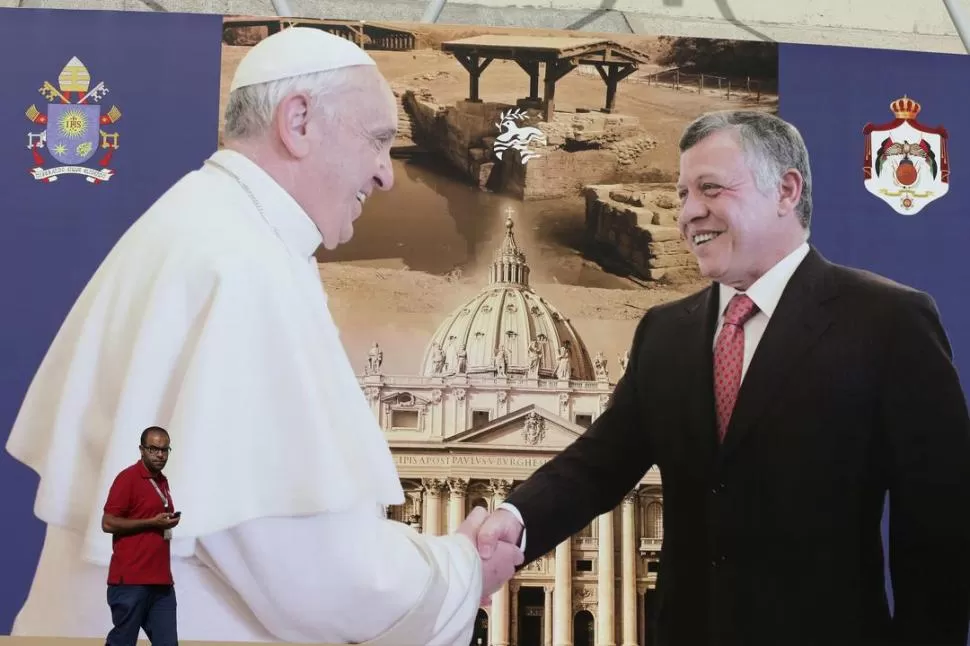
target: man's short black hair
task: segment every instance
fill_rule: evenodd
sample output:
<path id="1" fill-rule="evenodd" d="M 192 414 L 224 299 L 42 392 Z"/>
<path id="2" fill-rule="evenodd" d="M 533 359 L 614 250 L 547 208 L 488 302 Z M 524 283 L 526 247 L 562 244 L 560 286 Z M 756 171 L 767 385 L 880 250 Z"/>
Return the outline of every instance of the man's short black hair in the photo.
<path id="1" fill-rule="evenodd" d="M 140 442 L 141 446 L 145 446 L 146 441 L 149 435 L 155 433 L 159 433 L 164 434 L 169 439 L 169 433 L 163 428 L 159 426 L 152 426 L 145 429 L 142 433 L 140 438 Z"/>

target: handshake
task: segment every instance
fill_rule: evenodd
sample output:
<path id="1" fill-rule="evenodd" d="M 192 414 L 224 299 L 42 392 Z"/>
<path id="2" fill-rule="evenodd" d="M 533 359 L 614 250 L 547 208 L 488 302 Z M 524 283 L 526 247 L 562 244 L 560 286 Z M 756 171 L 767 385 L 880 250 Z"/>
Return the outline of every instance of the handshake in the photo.
<path id="1" fill-rule="evenodd" d="M 515 568 L 523 563 L 524 555 L 519 546 L 521 539 L 523 527 L 514 514 L 504 509 L 499 509 L 490 514 L 481 507 L 475 507 L 459 527 L 457 533 L 464 535 L 477 547 L 482 563 L 483 588 L 481 605 L 488 606 L 494 593 L 515 574 Z"/>

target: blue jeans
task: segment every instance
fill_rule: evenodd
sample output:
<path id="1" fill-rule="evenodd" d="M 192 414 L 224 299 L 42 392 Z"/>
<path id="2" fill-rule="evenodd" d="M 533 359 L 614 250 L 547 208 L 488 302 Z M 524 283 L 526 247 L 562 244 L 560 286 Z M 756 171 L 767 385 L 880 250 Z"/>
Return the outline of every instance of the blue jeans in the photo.
<path id="1" fill-rule="evenodd" d="M 107 635 L 106 646 L 134 646 L 139 636 L 139 630 L 143 629 L 152 646 L 178 646 L 175 586 L 169 585 L 132 585 L 120 584 L 107 586 L 107 599 L 114 627 Z"/>

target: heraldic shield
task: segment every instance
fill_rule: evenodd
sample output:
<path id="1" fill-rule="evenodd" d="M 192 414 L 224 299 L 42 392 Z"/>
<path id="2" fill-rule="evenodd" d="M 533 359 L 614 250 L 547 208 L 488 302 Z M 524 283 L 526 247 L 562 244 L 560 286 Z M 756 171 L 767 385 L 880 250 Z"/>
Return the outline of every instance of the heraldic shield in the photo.
<path id="1" fill-rule="evenodd" d="M 868 191 L 885 202 L 898 213 L 905 215 L 915 215 L 933 201 L 944 196 L 949 189 L 949 163 L 947 149 L 947 133 L 944 127 L 930 128 L 915 120 L 921 109 L 921 104 L 905 96 L 892 102 L 890 108 L 895 117 L 894 121 L 880 125 L 867 124 L 864 129 L 865 139 L 864 184 Z"/>
<path id="2" fill-rule="evenodd" d="M 47 109 L 47 147 L 50 155 L 63 164 L 72 165 L 82 164 L 92 157 L 96 151 L 99 139 L 100 104 L 48 104 Z"/>
<path id="3" fill-rule="evenodd" d="M 48 104 L 42 109 L 32 103 L 24 113 L 32 125 L 27 134 L 27 147 L 35 164 L 27 170 L 35 180 L 48 184 L 55 181 L 62 175 L 82 175 L 90 184 L 99 184 L 110 180 L 116 172 L 108 166 L 119 145 L 119 134 L 113 127 L 121 117 L 121 110 L 115 105 L 105 105 L 100 103 L 110 91 L 103 81 L 92 85 L 90 71 L 77 57 L 72 57 L 57 76 L 57 85 L 45 80 L 37 90 Z M 63 166 L 47 168 L 44 151 Z M 99 150 L 104 153 L 92 168 L 83 165 L 92 160 Z"/>

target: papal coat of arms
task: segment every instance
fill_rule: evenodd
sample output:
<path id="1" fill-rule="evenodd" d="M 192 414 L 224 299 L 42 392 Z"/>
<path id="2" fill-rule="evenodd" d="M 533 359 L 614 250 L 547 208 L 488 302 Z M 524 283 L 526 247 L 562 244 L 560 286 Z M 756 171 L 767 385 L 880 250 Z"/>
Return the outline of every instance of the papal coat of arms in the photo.
<path id="1" fill-rule="evenodd" d="M 34 165 L 29 171 L 35 179 L 47 183 L 56 181 L 60 175 L 71 174 L 83 175 L 88 182 L 96 184 L 110 180 L 114 173 L 108 166 L 119 145 L 119 133 L 104 130 L 121 119 L 121 111 L 114 105 L 105 111 L 100 102 L 110 90 L 100 81 L 91 89 L 91 77 L 87 67 L 76 57 L 72 57 L 59 74 L 57 87 L 46 80 L 38 90 L 47 102 L 43 110 L 32 104 L 25 113 L 30 122 L 44 128 L 38 132 L 29 130 L 27 134 L 27 148 L 32 152 Z M 94 167 L 85 166 L 95 155 L 99 148 L 105 151 Z M 46 167 L 43 150 L 58 164 Z"/>
<path id="2" fill-rule="evenodd" d="M 922 107 L 917 101 L 905 96 L 892 102 L 890 108 L 895 117 L 894 121 L 880 125 L 867 124 L 864 129 L 865 143 L 864 185 L 868 191 L 888 204 L 898 213 L 905 215 L 915 215 L 931 202 L 945 195 L 949 186 L 949 165 L 947 149 L 947 133 L 944 127 L 931 128 L 920 124 L 916 119 Z"/>

